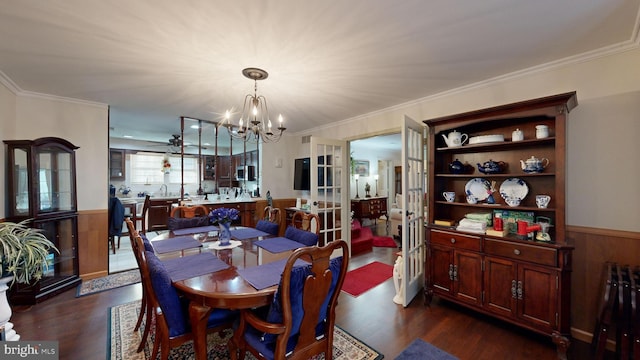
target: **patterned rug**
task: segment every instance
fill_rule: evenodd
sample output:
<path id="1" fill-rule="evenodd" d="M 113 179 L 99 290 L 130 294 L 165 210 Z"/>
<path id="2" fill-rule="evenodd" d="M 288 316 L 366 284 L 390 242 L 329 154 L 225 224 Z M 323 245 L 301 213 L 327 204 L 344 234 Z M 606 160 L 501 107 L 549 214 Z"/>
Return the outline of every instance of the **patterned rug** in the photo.
<path id="1" fill-rule="evenodd" d="M 108 317 L 109 327 L 107 343 L 108 359 L 113 360 L 144 360 L 151 356 L 153 345 L 153 328 L 143 352 L 135 353 L 140 341 L 144 323 L 138 332 L 133 332 L 140 308 L 140 301 L 135 301 L 110 308 Z M 337 360 L 382 360 L 384 356 L 338 327 L 336 325 L 334 335 L 333 358 Z M 208 334 L 208 360 L 214 360 L 229 359 L 227 343 L 232 334 L 232 330 L 225 330 L 223 338 L 216 333 Z M 194 359 L 192 342 L 188 342 L 179 347 L 172 349 L 169 355 L 170 360 Z M 251 354 L 246 354 L 246 359 L 255 360 Z M 323 355 L 313 358 L 319 360 L 325 359 Z"/>
<path id="2" fill-rule="evenodd" d="M 109 275 L 107 276 L 90 280 L 84 281 L 77 287 L 77 292 L 76 297 L 79 297 L 105 291 L 120 287 L 137 283 L 141 281 L 140 277 L 140 273 L 138 269 L 131 270 Z"/>

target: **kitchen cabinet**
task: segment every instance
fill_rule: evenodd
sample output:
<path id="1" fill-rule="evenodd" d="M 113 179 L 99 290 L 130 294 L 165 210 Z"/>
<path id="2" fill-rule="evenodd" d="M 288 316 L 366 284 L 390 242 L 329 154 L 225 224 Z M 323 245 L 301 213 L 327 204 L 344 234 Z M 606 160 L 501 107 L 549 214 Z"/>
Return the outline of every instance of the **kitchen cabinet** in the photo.
<path id="1" fill-rule="evenodd" d="M 576 94 L 572 92 L 423 121 L 428 127 L 428 203 L 429 211 L 427 221 L 427 263 L 425 274 L 425 293 L 427 301 L 437 296 L 539 333 L 550 336 L 557 345 L 559 357 L 563 358 L 570 343 L 570 294 L 572 247 L 565 237 L 565 216 L 566 136 L 568 113 L 577 105 Z M 507 232 L 465 231 L 454 226 L 468 215 L 485 215 L 492 220 L 497 213 L 506 215 L 503 219 Z M 538 241 L 533 234 L 534 224 L 527 224 L 531 231 L 517 234 L 515 220 L 520 217 L 552 223 L 548 233 L 551 241 Z M 524 171 L 523 167 L 531 157 L 546 159 L 542 171 Z M 476 167 L 491 161 L 501 164 L 499 171 L 484 173 Z M 550 195 L 551 201 L 545 209 L 536 206 L 536 195 Z M 506 201 L 500 191 L 516 195 L 520 201 Z M 455 192 L 454 201 L 445 201 L 443 192 Z M 450 136 L 454 132 L 463 143 L 452 144 Z M 469 194 L 478 196 L 478 202 L 468 202 L 466 198 Z M 474 185 L 483 184 L 480 192 Z M 488 221 L 487 228 L 492 230 L 492 222 Z"/>
<path id="2" fill-rule="evenodd" d="M 237 202 L 233 202 L 223 203 L 206 203 L 202 204 L 207 207 L 209 212 L 215 209 L 220 208 L 236 208 L 239 212 L 239 219 L 233 222 L 234 225 L 239 225 L 249 227 L 255 227 L 254 218 L 256 210 L 256 201 L 251 201 Z"/>
<path id="3" fill-rule="evenodd" d="M 206 180 L 215 180 L 216 173 L 216 169 L 215 156 L 214 156 L 207 155 L 203 156 L 203 179 Z"/>
<path id="4" fill-rule="evenodd" d="M 155 231 L 168 230 L 168 221 L 173 206 L 179 204 L 179 198 L 151 198 L 148 203 L 146 227 L 147 225 L 147 231 Z"/>
<path id="5" fill-rule="evenodd" d="M 110 180 L 125 180 L 126 176 L 125 169 L 125 159 L 126 151 L 122 149 L 109 149 L 109 162 Z"/>
<path id="6" fill-rule="evenodd" d="M 232 163 L 232 158 L 229 156 L 218 156 L 217 161 L 217 178 L 220 182 L 220 180 L 230 180 L 232 176 L 235 169 L 231 169 Z M 222 185 L 224 184 L 219 184 Z"/>
<path id="7" fill-rule="evenodd" d="M 50 137 L 33 140 L 5 140 L 7 159 L 6 166 L 7 182 L 6 186 L 7 216 L 6 220 L 16 222 L 31 219 L 30 225 L 36 228 L 42 229 L 47 238 L 55 245 L 59 252 L 51 251 L 49 255 L 49 266 L 42 279 L 30 285 L 16 284 L 11 288 L 10 297 L 13 304 L 31 305 L 46 299 L 79 284 L 81 280 L 79 276 L 78 260 L 76 176 L 75 161 L 75 151 L 78 147 L 63 139 Z"/>

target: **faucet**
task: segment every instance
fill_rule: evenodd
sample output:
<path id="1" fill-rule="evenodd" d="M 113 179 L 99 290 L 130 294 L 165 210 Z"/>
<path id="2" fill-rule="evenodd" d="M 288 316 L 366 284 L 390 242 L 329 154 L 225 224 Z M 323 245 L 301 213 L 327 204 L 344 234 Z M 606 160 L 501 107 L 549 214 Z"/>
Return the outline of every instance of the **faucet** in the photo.
<path id="1" fill-rule="evenodd" d="M 167 186 L 166 184 L 162 184 L 160 188 L 160 190 L 161 196 L 165 196 L 166 198 L 167 194 Z M 164 192 L 163 190 L 164 188 Z"/>

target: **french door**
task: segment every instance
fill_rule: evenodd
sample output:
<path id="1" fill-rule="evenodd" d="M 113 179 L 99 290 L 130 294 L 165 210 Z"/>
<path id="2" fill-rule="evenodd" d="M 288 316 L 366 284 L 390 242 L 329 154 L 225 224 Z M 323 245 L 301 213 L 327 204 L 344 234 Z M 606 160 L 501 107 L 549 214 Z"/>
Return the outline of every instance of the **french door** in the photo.
<path id="1" fill-rule="evenodd" d="M 424 273 L 426 250 L 424 239 L 425 232 L 424 227 L 423 207 L 424 181 L 423 144 L 423 135 L 424 127 L 419 123 L 405 115 L 401 134 L 402 152 L 402 189 L 403 199 L 402 210 L 403 214 L 401 239 L 402 243 L 402 253 L 404 264 L 402 280 L 403 305 L 405 308 L 424 286 Z"/>
<path id="2" fill-rule="evenodd" d="M 320 235 L 319 244 L 323 245 L 341 238 L 350 244 L 350 218 L 348 212 L 348 191 L 342 188 L 349 185 L 348 179 L 349 159 L 347 155 L 347 145 L 346 141 L 327 139 L 311 136 L 310 144 L 311 148 L 310 153 L 311 201 L 311 211 L 320 217 Z"/>

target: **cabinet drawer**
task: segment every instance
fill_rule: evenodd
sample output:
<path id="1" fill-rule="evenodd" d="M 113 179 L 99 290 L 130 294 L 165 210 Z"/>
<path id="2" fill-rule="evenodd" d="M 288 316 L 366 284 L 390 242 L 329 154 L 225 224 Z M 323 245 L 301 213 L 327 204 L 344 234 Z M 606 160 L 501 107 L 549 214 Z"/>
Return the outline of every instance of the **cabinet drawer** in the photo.
<path id="1" fill-rule="evenodd" d="M 510 258 L 515 260 L 519 260 L 550 266 L 557 266 L 557 250 L 536 246 L 492 239 L 485 239 L 485 253 L 491 255 L 495 255 Z"/>
<path id="2" fill-rule="evenodd" d="M 476 236 L 463 235 L 456 233 L 437 230 L 431 230 L 431 243 L 455 247 L 458 248 L 470 250 L 479 251 L 481 250 L 481 238 Z"/>

